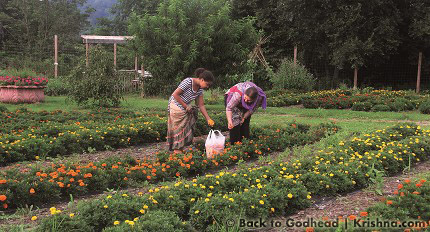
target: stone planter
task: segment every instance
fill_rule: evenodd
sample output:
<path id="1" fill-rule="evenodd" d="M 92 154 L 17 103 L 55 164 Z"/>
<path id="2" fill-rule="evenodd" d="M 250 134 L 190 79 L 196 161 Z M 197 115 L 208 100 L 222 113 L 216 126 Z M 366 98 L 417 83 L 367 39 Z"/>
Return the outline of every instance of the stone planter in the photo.
<path id="1" fill-rule="evenodd" d="M 7 103 L 32 103 L 43 102 L 45 97 L 44 94 L 44 90 L 45 86 L 16 86 L 10 85 L 8 86 L 0 86 L 0 102 Z"/>

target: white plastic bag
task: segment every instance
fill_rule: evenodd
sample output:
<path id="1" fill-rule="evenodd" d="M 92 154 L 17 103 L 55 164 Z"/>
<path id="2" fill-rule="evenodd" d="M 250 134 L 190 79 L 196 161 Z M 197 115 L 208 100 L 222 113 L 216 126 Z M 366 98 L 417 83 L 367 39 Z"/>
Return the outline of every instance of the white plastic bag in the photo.
<path id="1" fill-rule="evenodd" d="M 221 153 L 224 151 L 225 143 L 225 138 L 219 130 L 210 130 L 209 134 L 206 140 L 205 146 L 206 150 L 207 158 L 212 159 L 216 153 L 217 154 Z"/>

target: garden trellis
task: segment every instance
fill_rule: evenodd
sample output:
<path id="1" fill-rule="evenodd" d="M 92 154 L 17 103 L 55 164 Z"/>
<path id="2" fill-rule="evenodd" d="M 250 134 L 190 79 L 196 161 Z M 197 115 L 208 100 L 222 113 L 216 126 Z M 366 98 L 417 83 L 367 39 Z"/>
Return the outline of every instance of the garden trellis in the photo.
<path id="1" fill-rule="evenodd" d="M 81 39 L 82 38 L 86 48 L 86 64 L 88 67 L 90 58 L 89 55 L 89 51 L 91 44 L 114 44 L 114 65 L 116 70 L 117 64 L 117 44 L 125 44 L 129 41 L 135 38 L 132 36 L 109 36 L 87 35 L 81 35 Z M 134 70 L 118 70 L 118 72 L 122 72 L 127 73 L 134 72 L 134 80 L 128 80 L 124 75 L 122 79 L 123 83 L 122 91 L 126 91 L 130 87 L 137 87 L 141 84 L 138 75 L 138 57 L 139 56 L 135 55 L 134 64 Z M 142 75 L 145 73 L 143 64 L 142 62 L 141 69 Z M 140 59 L 143 60 L 143 57 Z"/>

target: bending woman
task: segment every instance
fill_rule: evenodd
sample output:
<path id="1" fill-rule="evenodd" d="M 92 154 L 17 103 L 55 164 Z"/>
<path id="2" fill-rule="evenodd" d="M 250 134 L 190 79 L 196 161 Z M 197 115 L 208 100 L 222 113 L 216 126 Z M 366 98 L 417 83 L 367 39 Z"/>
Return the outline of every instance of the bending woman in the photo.
<path id="1" fill-rule="evenodd" d="M 225 94 L 225 101 L 226 113 L 227 119 L 231 145 L 237 142 L 241 142 L 243 137 L 249 138 L 250 134 L 249 124 L 250 124 L 251 115 L 256 111 L 258 107 L 262 106 L 263 109 L 266 109 L 266 96 L 263 90 L 252 82 L 245 82 L 237 84 L 231 88 Z"/>
<path id="2" fill-rule="evenodd" d="M 169 145 L 169 150 L 177 153 L 181 153 L 184 147 L 191 145 L 193 140 L 196 121 L 197 121 L 198 110 L 195 106 L 191 106 L 191 103 L 194 99 L 200 110 L 210 126 L 213 126 L 214 123 L 207 113 L 204 103 L 203 96 L 204 89 L 208 89 L 214 81 L 214 77 L 211 72 L 202 68 L 196 69 L 194 78 L 189 77 L 183 80 L 178 87 L 173 93 L 169 99 L 168 108 L 169 115 L 168 118 L 168 122 L 167 141 Z"/>

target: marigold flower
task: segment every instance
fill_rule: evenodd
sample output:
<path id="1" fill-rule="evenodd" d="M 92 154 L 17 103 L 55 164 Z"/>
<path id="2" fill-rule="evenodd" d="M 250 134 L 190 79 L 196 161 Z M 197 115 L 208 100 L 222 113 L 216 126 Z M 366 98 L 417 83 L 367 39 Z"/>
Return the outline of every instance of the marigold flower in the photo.
<path id="1" fill-rule="evenodd" d="M 314 232 L 314 228 L 312 227 L 307 227 L 306 230 L 306 232 Z"/>
<path id="2" fill-rule="evenodd" d="M 348 216 L 348 219 L 351 220 L 355 220 L 356 218 L 356 216 L 355 215 L 352 215 Z"/>
<path id="3" fill-rule="evenodd" d="M 31 188 L 29 192 L 31 193 L 29 194 L 34 194 L 35 192 L 34 188 Z"/>
<path id="4" fill-rule="evenodd" d="M 368 212 L 360 212 L 360 216 L 363 217 L 364 217 L 368 216 Z"/>
<path id="5" fill-rule="evenodd" d="M 37 220 L 37 216 L 34 216 L 30 219 L 33 221 Z"/>
<path id="6" fill-rule="evenodd" d="M 8 198 L 7 197 L 6 195 L 0 195 L 0 201 L 4 201 Z"/>

